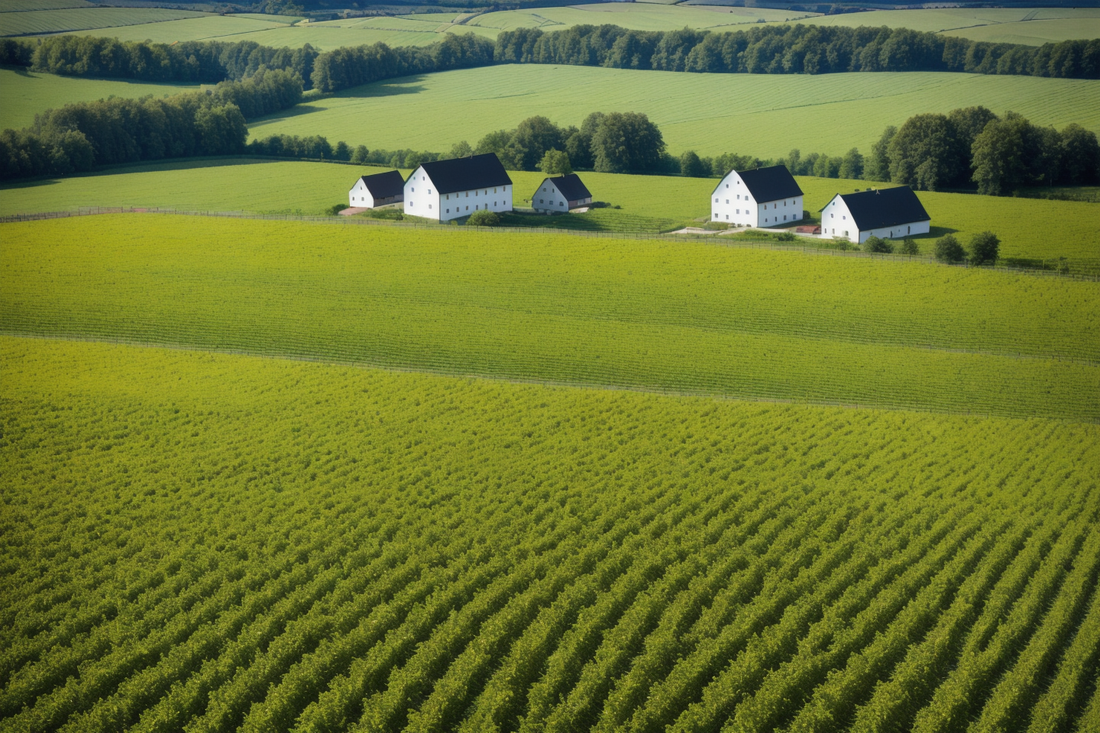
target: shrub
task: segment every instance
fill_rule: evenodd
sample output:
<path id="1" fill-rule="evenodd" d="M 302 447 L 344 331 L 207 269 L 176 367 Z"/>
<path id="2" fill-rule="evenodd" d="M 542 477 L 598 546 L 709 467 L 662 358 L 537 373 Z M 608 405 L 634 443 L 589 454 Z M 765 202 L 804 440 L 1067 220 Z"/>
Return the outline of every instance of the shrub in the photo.
<path id="1" fill-rule="evenodd" d="M 500 225 L 500 217 L 494 212 L 486 210 L 480 210 L 471 214 L 467 221 L 468 225 L 493 227 Z"/>
<path id="2" fill-rule="evenodd" d="M 919 248 L 916 242 L 910 237 L 905 237 L 900 245 L 899 252 L 905 255 L 919 255 Z"/>
<path id="3" fill-rule="evenodd" d="M 330 207 L 326 210 L 327 215 L 332 216 L 338 215 L 342 211 L 350 207 L 346 204 L 341 204 L 336 204 Z"/>
<path id="4" fill-rule="evenodd" d="M 986 231 L 974 235 L 970 243 L 970 263 L 974 265 L 979 265 L 996 262 L 999 252 L 999 238 L 991 232 Z"/>
<path id="5" fill-rule="evenodd" d="M 371 209 L 361 214 L 369 218 L 398 221 L 403 220 L 405 217 L 402 211 L 396 208 L 381 208 L 377 209 Z"/>
<path id="6" fill-rule="evenodd" d="M 893 253 L 893 246 L 885 240 L 876 236 L 871 236 L 862 243 L 862 251 L 870 253 Z"/>
<path id="7" fill-rule="evenodd" d="M 962 247 L 953 235 L 947 234 L 937 240 L 935 244 L 934 255 L 938 261 L 948 263 L 955 263 L 963 261 L 965 257 L 965 253 Z"/>
<path id="8" fill-rule="evenodd" d="M 776 235 L 776 241 L 786 242 L 795 241 L 796 237 L 793 233 L 789 232 L 783 232 Z"/>

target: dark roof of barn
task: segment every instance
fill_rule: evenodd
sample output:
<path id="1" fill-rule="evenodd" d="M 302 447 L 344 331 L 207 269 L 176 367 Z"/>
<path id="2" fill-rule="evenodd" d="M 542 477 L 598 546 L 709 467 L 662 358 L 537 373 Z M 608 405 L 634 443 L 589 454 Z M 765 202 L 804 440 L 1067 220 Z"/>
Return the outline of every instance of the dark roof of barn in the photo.
<path id="1" fill-rule="evenodd" d="M 796 197 L 804 194 L 789 171 L 784 165 L 773 166 L 737 172 L 748 189 L 756 203 L 761 203 Z"/>
<path id="2" fill-rule="evenodd" d="M 859 230 L 863 231 L 920 221 L 929 221 L 930 217 L 916 195 L 908 185 L 893 188 L 838 195 L 843 199 Z"/>
<path id="3" fill-rule="evenodd" d="M 434 184 L 439 193 L 445 194 L 512 184 L 511 180 L 494 152 L 461 158 L 422 163 L 422 167 Z"/>
<path id="4" fill-rule="evenodd" d="M 553 183 L 565 198 L 568 202 L 591 197 L 591 194 L 577 174 L 569 174 L 565 175 L 546 179 L 546 181 Z"/>
<path id="5" fill-rule="evenodd" d="M 375 200 L 389 198 L 403 195 L 404 180 L 398 171 L 392 170 L 383 173 L 360 177 L 362 181 Z"/>

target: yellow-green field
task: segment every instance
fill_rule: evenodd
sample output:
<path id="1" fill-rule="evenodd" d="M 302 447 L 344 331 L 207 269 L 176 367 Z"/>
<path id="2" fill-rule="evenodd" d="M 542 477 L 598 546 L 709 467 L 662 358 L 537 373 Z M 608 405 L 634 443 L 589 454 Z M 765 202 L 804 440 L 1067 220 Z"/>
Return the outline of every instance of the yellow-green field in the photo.
<path id="1" fill-rule="evenodd" d="M 110 35 L 125 40 L 151 40 L 159 42 L 206 39 L 249 40 L 275 47 L 310 44 L 323 50 L 381 42 L 393 45 L 427 45 L 440 39 L 440 33 L 475 33 L 493 39 L 502 30 L 536 26 L 550 32 L 581 24 L 612 24 L 639 30 L 674 30 L 686 27 L 718 31 L 742 29 L 759 22 L 778 24 L 793 22 L 821 25 L 905 27 L 981 40 L 1035 45 L 1062 40 L 1100 38 L 1100 9 L 1081 8 L 1013 9 L 933 9 L 865 12 L 825 16 L 797 11 L 736 7 L 704 4 L 604 3 L 468 14 L 436 13 L 386 17 L 371 17 L 297 24 L 292 27 L 278 16 L 241 15 L 170 21 L 140 28 L 128 27 L 78 31 L 90 35 Z M 251 18 L 262 21 L 260 26 L 244 22 Z"/>
<path id="2" fill-rule="evenodd" d="M 120 214 L 0 225 L 0 332 L 133 340 L 326 359 L 453 373 L 762 398 L 1010 415 L 1100 420 L 1100 283 L 943 266 L 921 261 L 835 257 L 781 251 L 715 247 L 708 243 L 586 238 L 546 233 L 484 232 L 458 228 L 419 229 L 138 214 Z"/>
<path id="3" fill-rule="evenodd" d="M 76 31 L 158 23 L 204 17 L 201 13 L 190 11 L 153 8 L 72 8 L 40 10 L 25 12 L 0 12 L 0 36 L 19 36 L 37 34 L 64 33 Z"/>
<path id="4" fill-rule="evenodd" d="M 58 108 L 70 103 L 92 101 L 109 97 L 137 98 L 149 95 L 160 97 L 197 89 L 198 85 L 172 84 L 158 84 L 121 80 L 95 80 L 38 73 L 22 69 L 0 68 L 0 129 L 20 129 L 33 123 L 35 115 L 52 108 Z"/>
<path id="5" fill-rule="evenodd" d="M 81 207 L 107 206 L 164 207 L 190 211 L 237 211 L 318 215 L 334 204 L 347 203 L 347 192 L 358 176 L 384 169 L 308 162 L 276 162 L 247 159 L 216 159 L 128 167 L 110 170 L 98 175 L 0 185 L 0 215 L 75 210 Z M 918 193 L 932 217 L 934 236 L 951 230 L 965 241 L 974 233 L 991 229 L 1002 239 L 1002 257 L 1039 258 L 1067 258 L 1087 264 L 1100 262 L 1100 220 L 1095 203 L 1006 198 L 934 192 Z M 644 231 L 690 224 L 709 215 L 709 194 L 717 183 L 715 179 L 639 176 L 583 172 L 582 177 L 597 200 L 622 208 L 596 210 L 611 229 L 623 230 L 639 224 Z M 870 186 L 870 182 L 798 177 L 807 210 L 814 214 L 837 193 Z M 539 172 L 510 172 L 516 187 L 515 204 L 521 207 L 543 178 Z M 917 239 L 924 253 L 931 254 L 932 237 Z"/>
<path id="6" fill-rule="evenodd" d="M 705 156 L 731 152 L 767 157 L 785 156 L 794 148 L 838 156 L 855 146 L 866 154 L 888 125 L 900 125 L 913 114 L 949 111 L 959 107 L 983 105 L 1002 115 L 1008 109 L 1022 114 L 1038 125 L 1061 127 L 1073 122 L 1100 133 L 1100 81 L 924 72 L 805 75 L 696 74 L 570 66 L 505 65 L 393 79 L 340 92 L 249 125 L 253 135 L 286 134 L 323 136 L 373 148 L 445 151 L 462 139 L 474 144 L 489 131 L 514 128 L 521 120 L 540 113 L 560 125 L 578 125 L 592 111 L 641 111 L 659 125 L 670 152 L 676 155 L 690 148 Z"/>

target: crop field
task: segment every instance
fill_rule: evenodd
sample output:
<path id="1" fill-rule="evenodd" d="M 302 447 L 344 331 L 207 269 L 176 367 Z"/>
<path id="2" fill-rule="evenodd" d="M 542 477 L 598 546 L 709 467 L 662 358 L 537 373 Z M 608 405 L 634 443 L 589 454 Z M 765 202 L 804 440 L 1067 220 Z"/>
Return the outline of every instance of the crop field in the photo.
<path id="1" fill-rule="evenodd" d="M 277 162 L 252 159 L 214 159 L 117 168 L 98 175 L 0 185 L 0 216 L 95 207 L 162 207 L 193 211 L 232 211 L 319 215 L 335 203 L 346 203 L 347 191 L 358 176 L 385 170 L 377 168 L 302 162 Z M 919 196 L 933 216 L 934 236 L 953 231 L 965 242 L 973 234 L 990 229 L 1002 239 L 1001 256 L 1024 258 L 1067 258 L 1094 272 L 1100 260 L 1100 228 L 1094 203 L 989 197 L 961 194 L 919 192 Z M 583 179 L 598 199 L 616 208 L 594 210 L 586 216 L 596 221 L 590 228 L 617 231 L 667 231 L 708 216 L 708 201 L 717 179 L 638 176 L 583 172 Z M 806 194 L 805 208 L 815 215 L 835 194 L 869 186 L 871 182 L 799 177 L 798 182 Z M 516 186 L 515 204 L 519 207 L 544 178 L 541 173 L 509 172 Z M 917 238 L 923 251 L 930 254 L 933 238 Z"/>
<path id="2" fill-rule="evenodd" d="M 71 8 L 92 8 L 97 6 L 86 0 L 0 0 L 0 13 Z"/>
<path id="3" fill-rule="evenodd" d="M 786 156 L 792 148 L 839 156 L 854 146 L 867 153 L 888 125 L 899 125 L 913 115 L 981 104 L 1000 114 L 1011 109 L 1038 124 L 1061 128 L 1072 122 L 1100 133 L 1100 81 L 925 72 L 800 75 L 699 74 L 549 65 L 502 65 L 393 79 L 344 91 L 249 125 L 253 134 L 324 135 L 330 139 L 388 149 L 410 148 L 443 151 L 463 139 L 473 144 L 489 131 L 514 128 L 522 119 L 541 113 L 559 125 L 578 125 L 592 111 L 644 111 L 660 127 L 670 151 L 677 155 L 690 148 L 705 156 L 733 152 L 768 157 Z M 450 120 L 443 129 L 435 122 L 440 119 Z"/>
<path id="4" fill-rule="evenodd" d="M 1 337 L 4 485 L 0 561 L 5 578 L 0 730 L 103 731 L 610 731 L 946 731 L 1091 731 L 1100 720 L 1096 675 L 1100 634 L 1099 435 L 1096 425 L 723 401 L 507 383 L 182 351 Z"/>
<path id="5" fill-rule="evenodd" d="M 543 233 L 481 232 L 445 227 L 432 229 L 125 214 L 0 225 L 6 244 L 0 256 L 0 331 L 129 340 L 317 358 L 441 372 L 734 396 L 1004 415 L 1100 419 L 1100 283 L 886 259 L 854 258 L 654 240 L 602 239 Z"/>
<path id="6" fill-rule="evenodd" d="M 482 14 L 469 21 L 469 25 L 496 31 L 535 27 L 548 31 L 559 30 L 578 25 L 615 25 L 631 29 L 653 31 L 688 28 L 717 30 L 765 21 L 780 22 L 817 15 L 797 11 L 739 7 L 734 8 L 699 6 L 665 5 L 610 2 L 606 3 L 503 11 Z"/>
<path id="7" fill-rule="evenodd" d="M 0 96 L 3 102 L 0 106 L 0 129 L 20 129 L 33 123 L 36 114 L 71 103 L 96 100 L 111 97 L 137 98 L 149 95 L 166 96 L 196 89 L 198 85 L 145 83 L 122 80 L 93 80 L 38 73 L 22 69 L 0 68 Z"/>
<path id="8" fill-rule="evenodd" d="M 100 29 L 187 19 L 200 18 L 204 15 L 198 12 L 153 8 L 73 8 L 0 13 L 0 36 L 14 36 L 55 33 L 94 29 Z"/>
<path id="9" fill-rule="evenodd" d="M 293 31 L 282 17 L 255 14 L 222 16 L 195 13 L 193 17 L 180 20 L 79 31 L 71 34 L 78 35 L 114 37 L 122 41 L 150 41 L 161 43 L 206 40 L 225 40 L 230 41 L 251 40 L 264 45 L 279 47 L 288 45 L 301 46 L 309 39 L 304 39 L 297 43 L 277 42 L 266 39 L 266 33 L 280 33 Z"/>

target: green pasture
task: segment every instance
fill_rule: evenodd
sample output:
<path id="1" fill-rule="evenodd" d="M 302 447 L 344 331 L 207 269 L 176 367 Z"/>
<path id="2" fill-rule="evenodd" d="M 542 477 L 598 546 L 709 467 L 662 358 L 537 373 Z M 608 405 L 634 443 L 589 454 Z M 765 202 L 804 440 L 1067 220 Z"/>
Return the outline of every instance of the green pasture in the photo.
<path id="1" fill-rule="evenodd" d="M 165 163 L 110 169 L 98 175 L 11 183 L 0 186 L 0 215 L 74 210 L 83 207 L 163 207 L 186 211 L 231 211 L 318 215 L 334 204 L 347 203 L 347 192 L 358 176 L 384 169 L 322 163 L 265 161 L 253 159 L 216 159 Z M 917 239 L 924 254 L 931 254 L 933 237 L 951 231 L 964 240 L 980 231 L 992 230 L 1002 239 L 1001 256 L 1046 259 L 1063 257 L 1085 263 L 1100 263 L 1100 220 L 1095 203 L 990 197 L 965 194 L 920 192 L 920 197 L 933 218 L 934 235 Z M 617 208 L 592 210 L 582 228 L 617 231 L 666 231 L 709 216 L 709 195 L 718 180 L 674 177 L 637 176 L 581 172 L 595 198 Z M 837 193 L 868 187 L 872 182 L 798 177 L 805 194 L 805 208 L 814 215 Z M 514 204 L 521 208 L 544 177 L 538 172 L 510 172 L 516 188 Z M 562 227 L 564 219 L 537 217 L 534 221 Z"/>
<path id="2" fill-rule="evenodd" d="M 32 72 L 24 69 L 0 68 L 0 129 L 22 128 L 33 123 L 35 115 L 51 108 L 57 108 L 69 103 L 92 101 L 109 97 L 137 98 L 149 95 L 166 96 L 199 88 L 183 84 L 158 84 L 119 80 L 99 80 L 85 79 Z"/>
<path id="3" fill-rule="evenodd" d="M 777 399 L 1026 416 L 1100 419 L 1100 284 L 890 259 L 853 258 L 653 240 L 598 239 L 545 233 L 483 232 L 453 228 L 424 229 L 138 214 L 120 214 L 0 225 L 0 331 L 129 340 L 341 360 L 439 372 Z"/>
<path id="4" fill-rule="evenodd" d="M 642 111 L 659 125 L 670 152 L 676 155 L 689 148 L 705 156 L 733 152 L 768 157 L 786 156 L 792 148 L 838 156 L 855 146 L 866 154 L 888 125 L 900 125 L 911 115 L 981 104 L 1000 114 L 1012 109 L 1037 124 L 1061 127 L 1073 122 L 1100 133 L 1100 81 L 924 72 L 807 75 L 696 74 L 550 65 L 504 65 L 393 79 L 343 91 L 250 124 L 252 134 L 324 135 L 329 139 L 387 149 L 411 148 L 444 152 L 462 139 L 474 144 L 489 131 L 512 128 L 531 115 L 545 115 L 558 125 L 578 125 L 592 111 Z"/>
<path id="5" fill-rule="evenodd" d="M 154 8 L 72 8 L 33 11 L 0 13 L 0 36 L 16 36 L 57 33 L 176 21 L 205 17 L 202 13 L 191 11 Z"/>

